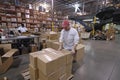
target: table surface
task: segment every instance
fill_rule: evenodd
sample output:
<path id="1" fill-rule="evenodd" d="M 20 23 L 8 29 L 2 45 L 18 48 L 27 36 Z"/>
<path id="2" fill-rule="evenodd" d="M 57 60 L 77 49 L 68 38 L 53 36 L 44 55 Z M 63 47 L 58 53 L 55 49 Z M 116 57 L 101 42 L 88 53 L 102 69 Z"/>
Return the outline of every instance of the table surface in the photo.
<path id="1" fill-rule="evenodd" d="M 22 39 L 35 38 L 39 38 L 39 36 L 33 36 L 35 35 L 31 36 L 22 36 L 10 37 L 2 39 L 0 37 L 0 41 L 13 40 Z"/>

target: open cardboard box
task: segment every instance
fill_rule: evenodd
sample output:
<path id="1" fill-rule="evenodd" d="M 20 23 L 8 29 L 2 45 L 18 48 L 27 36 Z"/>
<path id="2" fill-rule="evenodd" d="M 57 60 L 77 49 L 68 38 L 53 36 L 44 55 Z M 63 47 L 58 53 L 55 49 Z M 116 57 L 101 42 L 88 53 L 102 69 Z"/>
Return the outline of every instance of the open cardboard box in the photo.
<path id="1" fill-rule="evenodd" d="M 12 55 L 16 53 L 15 52 L 19 51 L 16 49 L 12 49 L 10 50 L 5 54 L 2 56 L 0 56 L 0 74 L 5 73 L 11 65 L 13 63 L 13 59 Z"/>

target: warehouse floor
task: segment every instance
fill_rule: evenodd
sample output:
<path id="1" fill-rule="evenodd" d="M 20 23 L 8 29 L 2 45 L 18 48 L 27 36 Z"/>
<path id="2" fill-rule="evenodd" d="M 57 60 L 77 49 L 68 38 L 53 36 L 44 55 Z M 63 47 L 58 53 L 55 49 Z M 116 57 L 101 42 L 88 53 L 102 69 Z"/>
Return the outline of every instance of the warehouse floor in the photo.
<path id="1" fill-rule="evenodd" d="M 119 51 L 120 47 L 120 39 L 113 41 L 98 41 L 90 40 L 84 41 L 85 47 L 85 55 L 83 60 L 82 65 L 76 65 L 79 63 L 75 63 L 73 67 L 74 67 L 74 70 L 72 71 L 76 72 L 74 74 L 74 78 L 71 80 L 120 80 L 120 49 Z M 12 66 L 5 74 L 0 75 L 0 77 L 6 76 L 10 79 L 8 80 L 23 80 L 20 74 L 22 70 L 26 69 L 27 68 L 29 63 L 29 59 L 27 54 L 23 55 L 22 55 L 17 58 L 16 59 L 14 63 L 17 63 L 13 65 Z M 19 65 L 19 66 L 16 65 L 20 64 Z"/>

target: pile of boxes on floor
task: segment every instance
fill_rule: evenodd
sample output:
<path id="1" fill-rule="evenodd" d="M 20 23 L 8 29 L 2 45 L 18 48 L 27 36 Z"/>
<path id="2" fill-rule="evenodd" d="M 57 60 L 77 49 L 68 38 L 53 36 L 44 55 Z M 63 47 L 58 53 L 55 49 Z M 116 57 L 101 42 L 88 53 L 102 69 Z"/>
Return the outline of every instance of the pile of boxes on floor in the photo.
<path id="1" fill-rule="evenodd" d="M 79 61 L 83 59 L 84 53 L 84 47 L 86 47 L 82 44 L 78 44 L 76 48 L 76 61 Z M 49 40 L 46 42 L 47 48 L 51 48 L 57 50 L 59 49 L 59 45 L 60 46 L 58 41 L 56 40 Z"/>
<path id="2" fill-rule="evenodd" d="M 71 76 L 72 66 L 73 57 L 71 53 L 72 52 L 66 51 L 68 50 L 57 51 L 51 48 L 45 48 L 47 49 L 43 49 L 42 51 L 35 52 L 30 54 L 30 63 L 29 67 L 30 69 L 30 74 L 31 80 L 67 80 L 68 77 Z"/>

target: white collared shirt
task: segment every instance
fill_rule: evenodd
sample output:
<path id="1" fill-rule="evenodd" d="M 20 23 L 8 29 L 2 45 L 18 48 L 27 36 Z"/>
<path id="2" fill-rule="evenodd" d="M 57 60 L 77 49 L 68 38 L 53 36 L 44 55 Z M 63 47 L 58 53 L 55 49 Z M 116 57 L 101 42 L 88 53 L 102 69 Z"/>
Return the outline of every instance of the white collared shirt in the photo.
<path id="1" fill-rule="evenodd" d="M 19 26 L 17 30 L 20 30 L 22 32 L 26 32 L 27 30 L 27 28 L 25 27 L 20 26 L 20 28 Z"/>
<path id="2" fill-rule="evenodd" d="M 74 45 L 79 43 L 79 36 L 77 30 L 73 28 L 69 28 L 71 29 L 68 31 L 67 31 L 63 29 L 61 32 L 60 39 L 59 37 L 59 42 L 63 42 L 63 48 L 66 49 L 71 50 L 72 49 Z"/>

